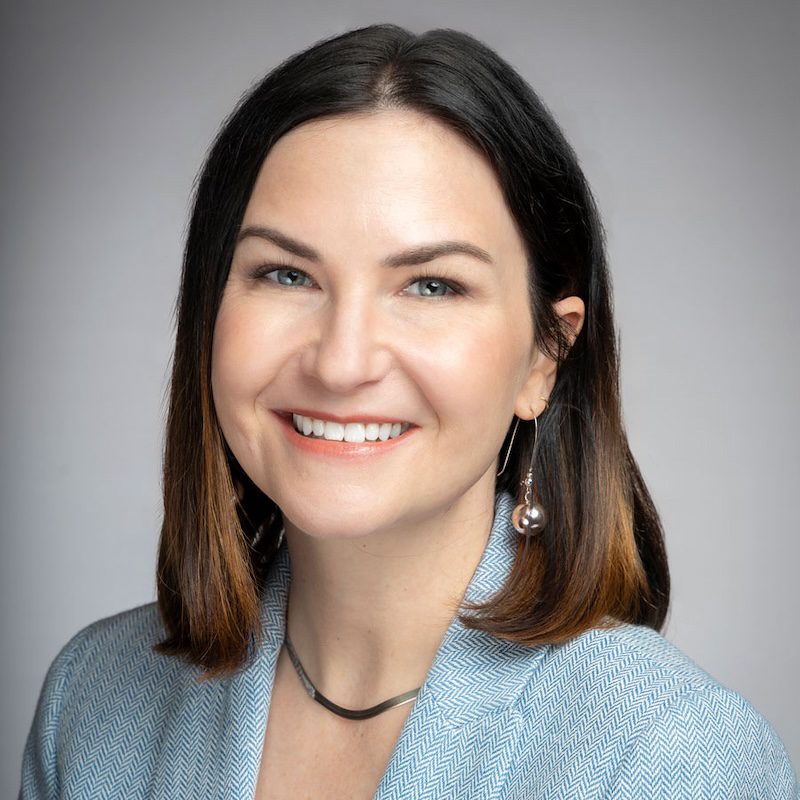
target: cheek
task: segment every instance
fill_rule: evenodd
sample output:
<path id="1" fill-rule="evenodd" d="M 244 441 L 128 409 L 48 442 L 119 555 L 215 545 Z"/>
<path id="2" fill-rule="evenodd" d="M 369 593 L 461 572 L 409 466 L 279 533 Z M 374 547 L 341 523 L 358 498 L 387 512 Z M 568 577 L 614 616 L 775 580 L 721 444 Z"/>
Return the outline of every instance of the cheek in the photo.
<path id="1" fill-rule="evenodd" d="M 514 400 L 522 383 L 528 343 L 521 330 L 508 325 L 509 316 L 494 310 L 490 313 L 477 313 L 459 320 L 459 324 L 435 337 L 427 337 L 424 346 L 416 347 L 412 361 L 415 378 L 424 391 L 443 425 L 447 422 L 475 431 L 478 424 L 488 431 L 495 429 L 504 433 L 513 411 Z"/>
<path id="2" fill-rule="evenodd" d="M 250 312 L 244 304 L 223 302 L 215 324 L 212 348 L 211 384 L 216 410 L 221 423 L 253 408 L 258 393 L 269 380 L 273 371 L 277 368 L 272 362 L 275 356 L 275 333 L 263 324 L 263 318 Z"/>

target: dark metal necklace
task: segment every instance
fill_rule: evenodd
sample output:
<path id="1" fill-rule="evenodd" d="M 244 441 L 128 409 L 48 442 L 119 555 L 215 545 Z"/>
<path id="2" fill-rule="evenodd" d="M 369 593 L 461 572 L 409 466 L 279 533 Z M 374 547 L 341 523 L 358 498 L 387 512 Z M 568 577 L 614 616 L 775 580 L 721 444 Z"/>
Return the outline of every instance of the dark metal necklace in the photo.
<path id="1" fill-rule="evenodd" d="M 308 677 L 289 639 L 287 624 L 284 642 L 291 660 L 299 677 L 310 697 L 337 715 L 350 719 L 358 720 L 370 718 L 391 708 L 410 702 L 415 699 L 422 687 L 406 692 L 367 709 L 358 710 L 347 709 L 332 702 L 319 692 Z"/>

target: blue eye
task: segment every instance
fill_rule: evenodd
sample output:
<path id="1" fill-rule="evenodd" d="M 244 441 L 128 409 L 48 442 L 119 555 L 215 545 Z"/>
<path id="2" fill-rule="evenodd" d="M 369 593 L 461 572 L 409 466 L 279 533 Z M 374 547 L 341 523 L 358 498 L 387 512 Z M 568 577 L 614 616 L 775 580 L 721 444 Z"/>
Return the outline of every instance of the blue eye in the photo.
<path id="1" fill-rule="evenodd" d="M 442 298 L 460 294 L 462 293 L 457 286 L 442 280 L 438 277 L 426 275 L 422 275 L 413 279 L 409 285 L 420 283 L 423 287 L 418 295 L 422 297 L 433 297 Z"/>
<path id="2" fill-rule="evenodd" d="M 304 278 L 310 278 L 302 271 L 292 268 L 269 268 L 269 265 L 258 269 L 253 276 L 259 279 L 264 279 L 285 286 L 294 286 L 301 285 L 300 281 Z M 269 277 L 275 274 L 275 278 Z M 283 276 L 287 280 L 282 280 Z"/>

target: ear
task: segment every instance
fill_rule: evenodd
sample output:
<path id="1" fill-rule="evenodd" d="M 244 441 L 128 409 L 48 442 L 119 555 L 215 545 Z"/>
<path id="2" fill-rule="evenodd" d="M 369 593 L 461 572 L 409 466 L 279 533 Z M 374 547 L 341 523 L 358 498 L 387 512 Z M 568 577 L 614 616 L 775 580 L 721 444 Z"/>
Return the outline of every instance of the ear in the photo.
<path id="1" fill-rule="evenodd" d="M 534 353 L 527 380 L 520 390 L 515 406 L 515 413 L 520 419 L 529 420 L 539 416 L 546 407 L 543 398 L 549 398 L 556 379 L 557 366 L 556 362 L 536 347 Z M 583 300 L 576 296 L 570 296 L 560 300 L 553 305 L 555 312 L 566 322 L 569 332 L 569 343 L 571 347 L 582 328 L 585 318 L 585 306 Z"/>

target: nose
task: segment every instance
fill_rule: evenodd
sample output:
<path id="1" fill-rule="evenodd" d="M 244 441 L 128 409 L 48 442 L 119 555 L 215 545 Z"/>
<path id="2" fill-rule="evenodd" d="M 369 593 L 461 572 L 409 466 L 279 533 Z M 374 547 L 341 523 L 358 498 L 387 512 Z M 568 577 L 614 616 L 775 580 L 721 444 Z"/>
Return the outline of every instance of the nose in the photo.
<path id="1" fill-rule="evenodd" d="M 304 372 L 315 378 L 332 392 L 341 393 L 351 392 L 363 384 L 379 381 L 389 369 L 391 356 L 386 347 L 380 319 L 375 307 L 375 300 L 368 297 L 366 292 L 352 294 L 338 300 L 332 300 L 319 310 L 313 321 L 312 343 L 304 352 L 302 361 Z"/>

